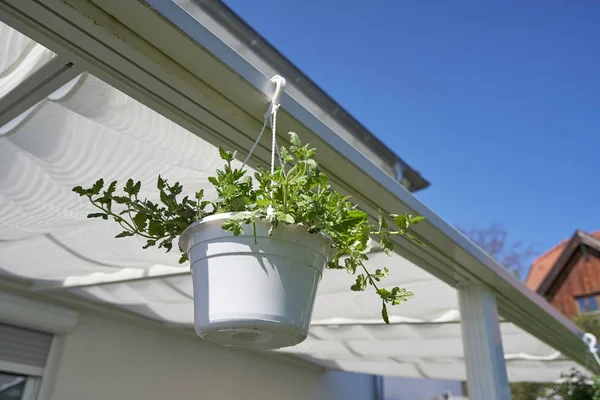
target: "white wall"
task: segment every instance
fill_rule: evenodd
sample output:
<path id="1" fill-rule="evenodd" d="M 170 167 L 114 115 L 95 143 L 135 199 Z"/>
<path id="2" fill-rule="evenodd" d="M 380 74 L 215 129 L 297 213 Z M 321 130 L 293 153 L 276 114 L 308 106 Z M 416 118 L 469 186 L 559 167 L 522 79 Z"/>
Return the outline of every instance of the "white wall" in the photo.
<path id="1" fill-rule="evenodd" d="M 356 399 L 365 400 L 374 400 L 375 396 L 374 377 L 370 375 L 343 372 L 329 371 L 324 374 L 319 384 L 319 394 L 323 397 L 315 397 L 322 399 L 337 399 L 352 400 Z"/>
<path id="2" fill-rule="evenodd" d="M 163 400 L 171 398 L 190 399 L 225 399 L 230 400 L 245 399 L 295 399 L 368 400 L 373 398 L 373 378 L 366 375 L 327 373 L 321 369 L 294 362 L 289 362 L 255 353 L 232 350 L 208 344 L 195 337 L 172 330 L 147 324 L 141 324 L 89 314 L 80 314 L 76 329 L 66 337 L 52 398 L 56 400 L 95 400 L 118 399 Z"/>

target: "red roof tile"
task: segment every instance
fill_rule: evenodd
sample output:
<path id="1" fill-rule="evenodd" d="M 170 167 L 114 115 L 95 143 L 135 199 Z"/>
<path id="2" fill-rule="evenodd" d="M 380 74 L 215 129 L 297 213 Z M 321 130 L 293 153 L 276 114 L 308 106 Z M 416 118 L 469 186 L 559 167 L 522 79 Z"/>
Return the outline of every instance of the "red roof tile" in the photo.
<path id="1" fill-rule="evenodd" d="M 564 250 L 570 238 L 564 240 L 547 252 L 536 259 L 532 264 L 525 281 L 526 285 L 533 290 L 537 290 L 542 282 Z M 587 235 L 599 240 L 600 240 L 600 230 Z"/>

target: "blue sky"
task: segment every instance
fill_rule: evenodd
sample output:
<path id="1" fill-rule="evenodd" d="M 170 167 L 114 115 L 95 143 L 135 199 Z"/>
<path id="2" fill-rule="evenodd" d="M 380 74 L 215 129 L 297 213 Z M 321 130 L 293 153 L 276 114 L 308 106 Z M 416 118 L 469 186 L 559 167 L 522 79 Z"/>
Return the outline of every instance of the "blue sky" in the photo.
<path id="1" fill-rule="evenodd" d="M 500 222 L 513 240 L 535 245 L 543 252 L 579 228 L 589 231 L 600 229 L 600 18 L 600 1 L 507 0 L 503 1 L 398 1 L 237 0 L 225 0 L 228 5 L 392 149 L 431 182 L 432 186 L 416 196 L 451 224 L 468 227 L 474 225 L 485 227 L 494 222 Z"/>

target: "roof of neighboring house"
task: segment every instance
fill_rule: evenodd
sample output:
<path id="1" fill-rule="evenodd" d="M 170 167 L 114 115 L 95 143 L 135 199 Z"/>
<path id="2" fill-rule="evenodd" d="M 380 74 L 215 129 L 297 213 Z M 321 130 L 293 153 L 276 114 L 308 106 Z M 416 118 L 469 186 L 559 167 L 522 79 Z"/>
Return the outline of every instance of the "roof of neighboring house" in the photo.
<path id="1" fill-rule="evenodd" d="M 525 281 L 526 285 L 533 290 L 539 291 L 547 277 L 549 277 L 550 272 L 554 270 L 558 270 L 569 258 L 567 253 L 574 250 L 575 247 L 582 243 L 593 246 L 600 244 L 600 230 L 592 233 L 588 234 L 578 229 L 571 238 L 564 240 L 544 254 L 537 258 L 532 264 Z"/>

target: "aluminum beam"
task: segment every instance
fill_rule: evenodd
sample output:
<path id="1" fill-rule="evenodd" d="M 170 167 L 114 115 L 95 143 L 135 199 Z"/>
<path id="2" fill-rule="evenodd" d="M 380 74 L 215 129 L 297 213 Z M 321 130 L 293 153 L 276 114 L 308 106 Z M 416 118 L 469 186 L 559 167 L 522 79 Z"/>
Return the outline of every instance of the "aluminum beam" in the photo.
<path id="1" fill-rule="evenodd" d="M 3 97 L 0 100 L 0 127 L 9 122 L 79 75 L 82 71 L 71 62 L 63 57 L 57 56 L 49 61 L 20 83 Z"/>

